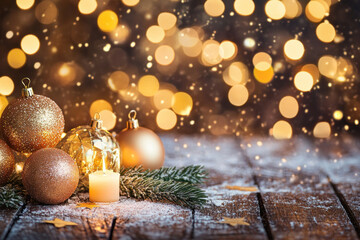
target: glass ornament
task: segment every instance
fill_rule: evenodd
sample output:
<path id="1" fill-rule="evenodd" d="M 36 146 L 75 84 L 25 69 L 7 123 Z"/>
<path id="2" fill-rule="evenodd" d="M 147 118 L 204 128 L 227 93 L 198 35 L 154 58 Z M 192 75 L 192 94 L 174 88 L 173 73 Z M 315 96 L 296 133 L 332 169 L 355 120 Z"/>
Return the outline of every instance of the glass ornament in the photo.
<path id="1" fill-rule="evenodd" d="M 80 180 L 88 181 L 88 174 L 100 170 L 112 170 L 115 172 L 120 172 L 120 149 L 119 145 L 113 136 L 107 131 L 102 128 L 102 120 L 100 120 L 100 116 L 97 112 L 92 120 L 92 121 L 90 126 L 80 126 L 70 130 L 62 140 L 58 144 L 56 147 L 68 153 L 76 162 L 79 168 Z"/>

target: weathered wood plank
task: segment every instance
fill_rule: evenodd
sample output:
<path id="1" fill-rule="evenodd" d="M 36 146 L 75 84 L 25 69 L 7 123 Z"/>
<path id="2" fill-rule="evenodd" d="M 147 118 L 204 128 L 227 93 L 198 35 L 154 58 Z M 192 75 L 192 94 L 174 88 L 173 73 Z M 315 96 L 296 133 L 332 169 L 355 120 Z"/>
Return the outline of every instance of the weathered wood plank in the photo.
<path id="1" fill-rule="evenodd" d="M 23 207 L 19 207 L 18 209 L 12 209 L 0 208 L 0 239 L 5 239 L 6 236 L 10 230 L 15 220 L 17 215 L 21 212 Z"/>
<path id="2" fill-rule="evenodd" d="M 272 234 L 275 239 L 302 239 L 306 238 L 329 239 L 349 239 L 356 238 L 356 233 L 345 211 L 344 210 L 322 170 L 324 162 L 319 161 L 314 145 L 303 138 L 295 138 L 288 141 L 278 141 L 271 139 L 264 140 L 259 143 L 252 141 L 248 144 L 243 145 L 246 149 L 249 159 L 254 166 L 256 178 L 261 188 L 261 193 L 266 211 Z"/>
<path id="3" fill-rule="evenodd" d="M 185 165 L 196 164 L 204 165 L 209 172 L 209 179 L 203 186 L 209 196 L 210 204 L 200 210 L 195 210 L 193 236 L 196 239 L 266 239 L 266 234 L 261 221 L 260 213 L 256 193 L 225 189 L 227 185 L 234 186 L 254 186 L 252 171 L 244 160 L 240 146 L 233 138 L 212 138 L 208 136 L 204 137 L 183 137 L 175 137 L 173 141 L 165 141 L 168 152 L 168 165 L 183 166 Z M 231 226 L 219 223 L 224 217 L 233 218 L 238 218 L 243 217 L 251 226 Z"/>
<path id="4" fill-rule="evenodd" d="M 24 211 L 11 229 L 7 239 L 85 239 L 107 239 L 109 235 L 112 222 L 114 215 L 106 214 L 103 213 L 101 208 L 98 208 L 91 210 L 83 208 L 75 208 L 76 204 L 74 203 L 51 206 L 49 205 L 39 205 L 34 203 L 30 203 L 26 207 Z M 43 223 L 44 220 L 52 220 L 55 218 L 59 218 L 67 221 L 71 221 L 77 223 L 77 226 L 69 226 L 62 228 L 56 228 L 50 224 Z"/>

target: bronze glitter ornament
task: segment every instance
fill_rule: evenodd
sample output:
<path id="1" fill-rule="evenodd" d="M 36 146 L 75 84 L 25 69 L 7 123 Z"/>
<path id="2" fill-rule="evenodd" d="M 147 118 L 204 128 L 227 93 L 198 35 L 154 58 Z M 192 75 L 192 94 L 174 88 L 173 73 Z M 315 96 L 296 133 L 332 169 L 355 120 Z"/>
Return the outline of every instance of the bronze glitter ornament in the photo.
<path id="1" fill-rule="evenodd" d="M 146 169 L 151 169 L 151 170 L 159 168 L 163 166 L 165 155 L 164 147 L 162 142 L 158 135 L 149 129 L 145 128 L 139 126 L 138 120 L 136 118 L 136 111 L 132 110 L 129 114 L 129 119 L 127 123 L 127 128 L 123 130 L 115 137 L 118 142 L 121 150 L 121 165 L 125 167 L 142 166 Z"/>
<path id="2" fill-rule="evenodd" d="M 73 194 L 77 187 L 79 180 L 79 174 L 77 166 L 74 160 L 66 153 L 60 149 L 50 148 L 44 148 L 35 152 L 26 160 L 22 175 L 22 181 L 25 188 L 31 197 L 41 203 L 48 204 L 58 204 L 63 202 L 69 198 Z"/>
<path id="3" fill-rule="evenodd" d="M 100 119 L 100 115 L 96 113 L 90 124 L 92 126 L 79 126 L 69 131 L 66 135 L 59 143 L 57 147 L 70 155 L 76 162 L 79 168 L 81 182 L 88 181 L 88 174 L 102 169 L 112 170 L 115 172 L 119 172 L 120 168 L 120 148 L 115 138 L 107 131 L 102 128 L 103 123 Z"/>
<path id="4" fill-rule="evenodd" d="M 26 78 L 21 81 L 25 87 L 22 92 L 22 97 L 11 102 L 5 109 L 1 117 L 0 124 L 0 129 L 5 141 L 7 142 L 10 147 L 19 152 L 33 152 L 39 149 L 49 147 L 54 147 L 61 139 L 61 135 L 63 132 L 65 123 L 62 111 L 54 101 L 47 97 L 40 95 L 34 95 L 31 87 L 29 87 L 30 83 L 30 79 Z M 25 84 L 25 80 L 28 80 L 28 84 Z"/>
<path id="5" fill-rule="evenodd" d="M 10 148 L 4 141 L 0 140 L 0 186 L 1 186 L 5 185 L 8 181 L 14 169 L 15 165 L 15 159 L 13 154 Z"/>

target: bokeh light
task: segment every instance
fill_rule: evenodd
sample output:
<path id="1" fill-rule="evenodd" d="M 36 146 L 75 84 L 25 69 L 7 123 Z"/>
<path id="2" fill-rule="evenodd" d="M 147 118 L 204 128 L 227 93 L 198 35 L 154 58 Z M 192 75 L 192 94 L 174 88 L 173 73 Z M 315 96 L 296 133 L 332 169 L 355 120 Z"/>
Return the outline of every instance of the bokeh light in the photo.
<path id="1" fill-rule="evenodd" d="M 172 101 L 174 94 L 171 90 L 166 89 L 162 89 L 158 91 L 157 91 L 154 96 L 153 98 L 153 102 L 156 108 L 159 110 L 166 108 L 171 108 L 172 104 Z"/>
<path id="2" fill-rule="evenodd" d="M 111 104 L 107 101 L 103 99 L 97 99 L 99 100 L 95 100 L 90 106 L 90 110 L 89 113 L 91 118 L 93 118 L 95 115 L 95 113 L 99 113 L 104 110 L 109 110 L 107 111 L 113 112 L 113 109 Z"/>
<path id="3" fill-rule="evenodd" d="M 26 56 L 24 52 L 20 49 L 19 48 L 15 48 L 11 50 L 10 50 L 7 56 L 7 61 L 10 66 L 15 69 L 21 68 L 26 62 Z"/>
<path id="4" fill-rule="evenodd" d="M 269 0 L 265 5 L 265 12 L 268 17 L 274 20 L 279 20 L 283 18 L 285 16 L 286 10 L 285 6 L 281 1 L 277 0 Z"/>
<path id="5" fill-rule="evenodd" d="M 174 27 L 177 21 L 177 17 L 172 13 L 167 12 L 163 12 L 159 14 L 157 19 L 158 23 L 158 24 L 161 28 L 165 30 L 169 30 Z"/>
<path id="6" fill-rule="evenodd" d="M 99 14 L 97 21 L 98 26 L 102 32 L 109 32 L 113 31 L 117 27 L 118 21 L 118 17 L 116 13 L 110 10 L 105 10 Z"/>
<path id="7" fill-rule="evenodd" d="M 78 6 L 79 12 L 85 15 L 87 15 L 93 13 L 96 9 L 98 5 L 96 0 L 80 0 L 78 4 Z"/>
<path id="8" fill-rule="evenodd" d="M 127 73 L 122 71 L 116 71 L 112 73 L 108 79 L 108 84 L 111 89 L 116 92 L 127 88 L 129 84 L 130 80 L 130 79 Z"/>
<path id="9" fill-rule="evenodd" d="M 230 41 L 226 40 L 226 41 L 221 42 L 219 48 L 219 54 L 222 58 L 226 60 L 230 60 L 234 58 L 236 56 L 238 49 L 236 44 Z"/>
<path id="10" fill-rule="evenodd" d="M 150 97 L 155 95 L 159 88 L 159 82 L 157 78 L 155 76 L 151 75 L 146 75 L 142 77 L 141 77 L 138 83 L 138 88 L 140 93 L 147 97 Z"/>
<path id="11" fill-rule="evenodd" d="M 234 10 L 235 10 L 237 14 L 244 16 L 248 16 L 252 14 L 254 12 L 255 8 L 255 4 L 253 0 L 235 0 L 234 3 Z"/>
<path id="12" fill-rule="evenodd" d="M 153 43 L 157 43 L 161 42 L 164 38 L 165 37 L 165 33 L 163 29 L 161 27 L 154 25 L 148 28 L 146 32 L 146 36 L 149 41 Z"/>
<path id="13" fill-rule="evenodd" d="M 294 78 L 294 84 L 296 88 L 300 91 L 305 92 L 307 92 L 311 90 L 314 84 L 314 82 L 313 78 L 311 74 L 305 71 L 301 71 L 297 73 Z"/>
<path id="14" fill-rule="evenodd" d="M 299 40 L 295 39 L 291 39 L 286 42 L 284 46 L 284 53 L 286 57 L 292 60 L 298 60 L 302 58 L 304 54 L 305 50 L 304 46 Z"/>
<path id="15" fill-rule="evenodd" d="M 325 76 L 329 78 L 333 78 L 336 75 L 337 71 L 337 62 L 335 58 L 331 56 L 326 55 L 321 57 L 318 62 L 318 68 L 320 73 Z"/>
<path id="16" fill-rule="evenodd" d="M 110 130 L 114 128 L 116 124 L 116 116 L 112 111 L 105 109 L 99 112 L 100 118 L 103 122 L 103 128 L 106 130 Z"/>
<path id="17" fill-rule="evenodd" d="M 319 40 L 326 43 L 329 43 L 333 41 L 336 35 L 336 33 L 335 29 L 332 24 L 331 25 L 328 21 L 324 21 L 324 22 L 319 24 L 316 29 L 316 34 Z"/>
<path id="18" fill-rule="evenodd" d="M 299 109 L 299 105 L 297 101 L 294 97 L 290 96 L 284 96 L 280 101 L 279 106 L 279 110 L 282 116 L 290 119 L 295 117 L 298 113 Z"/>
<path id="19" fill-rule="evenodd" d="M 141 1 L 139 0 L 123 0 L 121 1 L 125 4 L 124 5 L 131 7 L 135 6 Z"/>
<path id="20" fill-rule="evenodd" d="M 336 120 L 341 120 L 343 117 L 343 112 L 340 110 L 335 110 L 333 113 L 333 118 Z"/>
<path id="21" fill-rule="evenodd" d="M 14 83 L 12 79 L 10 77 L 6 76 L 2 76 L 1 78 L 0 76 L 0 95 L 8 96 L 13 92 L 14 88 Z"/>
<path id="22" fill-rule="evenodd" d="M 58 12 L 57 6 L 51 1 L 49 0 L 44 0 L 37 5 L 35 9 L 35 16 L 40 23 L 45 24 L 51 24 L 55 22 L 57 20 Z"/>
<path id="23" fill-rule="evenodd" d="M 175 57 L 175 52 L 171 46 L 167 45 L 162 45 L 158 47 L 155 52 L 155 60 L 161 65 L 168 65 L 172 63 L 174 61 Z"/>
<path id="24" fill-rule="evenodd" d="M 131 31 L 128 26 L 124 24 L 120 24 L 110 33 L 110 37 L 112 40 L 114 44 L 124 44 L 128 39 L 130 35 Z"/>
<path id="25" fill-rule="evenodd" d="M 235 106 L 240 106 L 244 105 L 247 101 L 249 96 L 249 93 L 247 89 L 244 85 L 240 84 L 232 86 L 228 93 L 228 98 L 231 104 Z"/>
<path id="26" fill-rule="evenodd" d="M 0 96 L 0 118 L 2 114 L 8 104 L 8 101 L 6 97 L 1 95 Z"/>
<path id="27" fill-rule="evenodd" d="M 274 71 L 272 67 L 271 67 L 264 71 L 254 68 L 254 71 L 253 71 L 255 79 L 259 82 L 265 84 L 271 82 L 274 76 Z"/>
<path id="28" fill-rule="evenodd" d="M 319 22 L 325 17 L 326 13 L 326 9 L 324 5 L 320 1 L 312 0 L 307 3 L 305 10 L 305 14 L 308 19 L 313 22 Z"/>
<path id="29" fill-rule="evenodd" d="M 319 138 L 326 138 L 330 137 L 331 133 L 331 127 L 329 123 L 327 122 L 318 122 L 315 126 L 313 130 L 313 133 L 314 137 Z"/>
<path id="30" fill-rule="evenodd" d="M 272 59 L 270 55 L 264 52 L 260 52 L 256 54 L 255 54 L 252 60 L 253 64 L 255 68 L 261 71 L 265 71 L 269 69 L 271 67 L 272 63 Z"/>
<path id="31" fill-rule="evenodd" d="M 36 53 L 39 50 L 40 46 L 40 42 L 38 38 L 34 35 L 33 34 L 29 34 L 25 36 L 24 36 L 21 41 L 21 47 L 23 51 L 27 54 L 31 55 Z"/>
<path id="32" fill-rule="evenodd" d="M 290 139 L 292 136 L 292 128 L 290 124 L 286 121 L 282 120 L 278 120 L 273 126 L 272 131 L 272 135 L 277 139 Z"/>
<path id="33" fill-rule="evenodd" d="M 177 122 L 177 117 L 175 113 L 172 110 L 168 109 L 162 109 L 157 113 L 156 120 L 158 127 L 164 130 L 169 130 L 175 127 Z"/>
<path id="34" fill-rule="evenodd" d="M 34 4 L 35 0 L 16 0 L 16 3 L 19 8 L 23 10 L 27 10 L 31 8 Z"/>
<path id="35" fill-rule="evenodd" d="M 223 79 L 226 84 L 230 86 L 233 86 L 237 84 L 245 84 L 249 78 L 249 73 L 247 68 L 245 64 L 241 62 L 234 62 L 230 65 L 229 65 L 223 73 Z"/>
<path id="36" fill-rule="evenodd" d="M 225 9 L 225 5 L 222 0 L 206 0 L 206 2 L 204 4 L 204 9 L 207 14 L 212 17 L 217 17 L 222 15 Z"/>
<path id="37" fill-rule="evenodd" d="M 199 41 L 199 37 L 198 33 L 195 29 L 191 28 L 185 28 L 181 30 L 178 35 L 179 43 L 184 47 L 192 47 L 196 45 Z"/>
<path id="38" fill-rule="evenodd" d="M 184 92 L 178 92 L 174 94 L 172 100 L 172 108 L 175 113 L 179 115 L 186 116 L 188 116 L 191 112 L 193 106 L 193 102 L 192 97 L 188 94 Z"/>

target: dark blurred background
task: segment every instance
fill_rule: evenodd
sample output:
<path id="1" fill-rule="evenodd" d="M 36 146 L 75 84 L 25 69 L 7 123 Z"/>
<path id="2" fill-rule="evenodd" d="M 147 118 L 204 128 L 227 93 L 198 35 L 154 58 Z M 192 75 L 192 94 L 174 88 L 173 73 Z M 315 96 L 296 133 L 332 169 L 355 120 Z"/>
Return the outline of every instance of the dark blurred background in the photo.
<path id="1" fill-rule="evenodd" d="M 237 0 L 241 10 L 236 9 L 232 0 L 184 1 L 137 0 L 53 0 L 35 1 L 32 5 L 30 0 L 1 0 L 0 5 L 0 88 L 2 109 L 12 98 L 21 97 L 22 77 L 29 77 L 35 92 L 52 98 L 63 110 L 66 121 L 66 130 L 88 123 L 95 112 L 99 112 L 109 130 L 117 132 L 124 128 L 128 113 L 132 108 L 137 110 L 140 124 L 157 131 L 171 131 L 183 133 L 210 133 L 214 135 L 233 135 L 237 136 L 258 134 L 273 135 L 277 138 L 288 138 L 299 133 L 323 138 L 347 132 L 355 135 L 359 134 L 360 105 L 359 92 L 359 43 L 360 9 L 357 1 L 276 1 L 281 3 L 265 11 L 266 1 L 255 1 L 255 11 L 248 16 L 240 11 L 246 11 L 251 1 Z M 305 54 L 298 60 L 290 60 L 284 52 L 284 44 L 291 39 L 297 39 L 304 45 Z M 314 83 L 310 91 L 303 91 L 294 85 L 294 76 L 301 71 L 308 71 L 314 79 Z M 329 23 L 337 30 L 329 43 L 322 41 L 316 30 L 321 23 Z M 269 68 L 255 76 L 254 55 L 261 52 L 269 54 L 272 60 L 261 60 L 260 63 L 270 63 Z M 289 95 L 296 101 L 284 102 L 283 111 L 279 110 L 280 100 Z M 165 12 L 172 13 L 160 19 L 158 15 Z M 30 37 L 21 44 L 23 38 L 30 34 L 37 37 Z M 110 10 L 117 16 L 118 20 L 110 13 L 104 10 Z M 36 38 L 41 42 L 38 51 Z M 312 64 L 309 71 L 303 66 Z M 175 15 L 176 23 L 171 27 Z M 274 125 L 280 121 L 275 131 Z M 149 30 L 154 25 L 158 27 Z"/>

